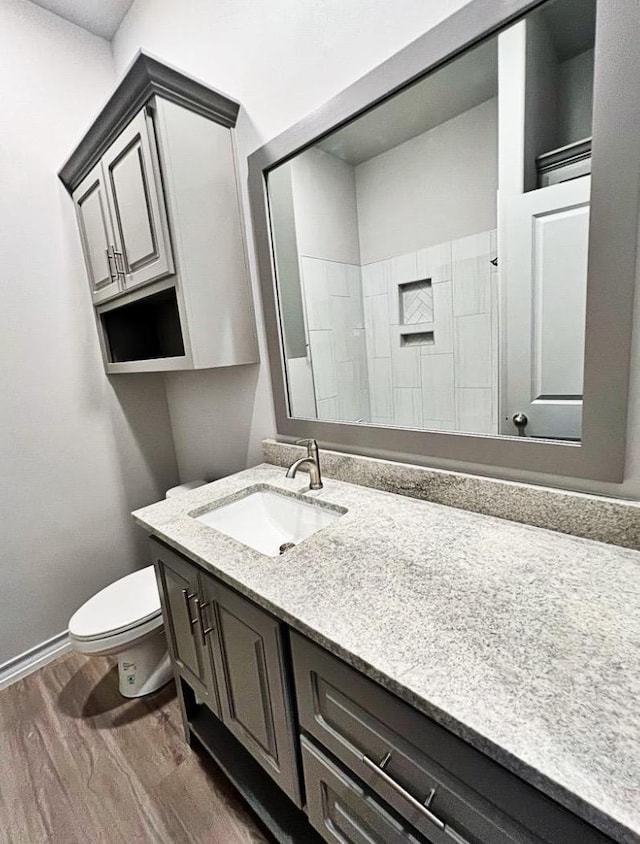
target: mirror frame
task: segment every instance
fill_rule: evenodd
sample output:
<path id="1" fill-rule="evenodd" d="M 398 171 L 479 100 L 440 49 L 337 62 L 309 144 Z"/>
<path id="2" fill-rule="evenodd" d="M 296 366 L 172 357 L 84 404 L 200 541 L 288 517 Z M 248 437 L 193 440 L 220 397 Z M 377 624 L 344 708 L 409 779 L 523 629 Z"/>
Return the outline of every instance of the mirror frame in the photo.
<path id="1" fill-rule="evenodd" d="M 618 482 L 623 481 L 640 197 L 640 86 L 637 81 L 640 64 L 640 8 L 637 0 L 597 0 L 591 191 L 586 318 L 584 393 L 581 443 L 401 428 L 289 417 L 287 387 L 267 197 L 267 172 L 468 49 L 547 1 L 537 0 L 474 0 L 401 50 L 318 109 L 249 156 L 249 191 L 262 295 L 278 435 L 284 437 L 315 437 L 328 448 L 388 457 L 390 453 L 415 456 L 418 462 L 452 460 L 573 477 Z M 615 279 L 615 290 L 608 280 Z"/>

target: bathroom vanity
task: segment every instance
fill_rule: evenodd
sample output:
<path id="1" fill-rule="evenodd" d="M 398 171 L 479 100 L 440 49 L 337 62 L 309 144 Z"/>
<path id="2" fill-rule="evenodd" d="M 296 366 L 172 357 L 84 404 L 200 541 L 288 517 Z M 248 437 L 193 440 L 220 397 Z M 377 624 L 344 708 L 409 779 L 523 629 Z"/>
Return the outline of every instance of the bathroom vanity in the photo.
<path id="1" fill-rule="evenodd" d="M 265 464 L 134 512 L 135 521 L 150 534 L 186 736 L 206 748 L 279 841 L 442 842 L 547 842 L 551 844 L 640 841 L 640 716 L 637 703 L 640 669 L 638 552 L 328 479 L 322 491 L 310 492 L 304 475 L 288 480 L 282 468 Z M 329 522 L 286 550 L 255 551 L 258 517 L 242 528 L 242 542 L 228 534 L 232 506 L 266 491 L 296 507 L 331 511 Z M 297 528 L 289 518 L 276 540 L 291 538 Z M 201 517 L 217 512 L 217 528 Z"/>

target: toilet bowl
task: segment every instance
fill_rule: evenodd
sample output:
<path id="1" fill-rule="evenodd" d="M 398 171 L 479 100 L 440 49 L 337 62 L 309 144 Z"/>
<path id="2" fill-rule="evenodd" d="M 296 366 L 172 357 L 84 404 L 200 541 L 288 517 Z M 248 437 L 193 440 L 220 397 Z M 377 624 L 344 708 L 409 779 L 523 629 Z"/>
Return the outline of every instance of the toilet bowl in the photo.
<path id="1" fill-rule="evenodd" d="M 69 642 L 77 652 L 96 655 L 118 655 L 119 689 L 124 697 L 139 697 L 157 690 L 171 679 L 172 671 L 164 632 L 159 595 L 153 566 L 149 566 L 116 581 L 100 591 L 79 608 L 69 621 Z"/>
<path id="2" fill-rule="evenodd" d="M 122 577 L 103 589 L 83 604 L 70 619 L 68 627 L 69 642 L 76 652 L 97 655 L 116 655 L 118 659 L 119 689 L 123 697 L 134 698 L 150 694 L 165 685 L 173 676 L 164 630 L 159 594 L 153 565 Z M 169 490 L 165 496 L 173 497 L 201 485 L 205 481 L 193 481 Z"/>

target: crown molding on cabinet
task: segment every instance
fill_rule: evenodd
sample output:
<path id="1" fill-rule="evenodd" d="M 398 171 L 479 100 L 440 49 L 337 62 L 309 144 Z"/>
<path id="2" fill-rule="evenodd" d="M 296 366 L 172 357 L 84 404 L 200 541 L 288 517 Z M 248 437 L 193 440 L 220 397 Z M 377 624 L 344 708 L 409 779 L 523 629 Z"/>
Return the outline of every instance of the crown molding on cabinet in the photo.
<path id="1" fill-rule="evenodd" d="M 62 167 L 58 175 L 70 194 L 78 185 L 130 121 L 155 94 L 230 128 L 235 126 L 240 105 L 237 101 L 164 63 L 149 54 L 139 51 L 113 93 L 102 108 L 86 133 Z"/>

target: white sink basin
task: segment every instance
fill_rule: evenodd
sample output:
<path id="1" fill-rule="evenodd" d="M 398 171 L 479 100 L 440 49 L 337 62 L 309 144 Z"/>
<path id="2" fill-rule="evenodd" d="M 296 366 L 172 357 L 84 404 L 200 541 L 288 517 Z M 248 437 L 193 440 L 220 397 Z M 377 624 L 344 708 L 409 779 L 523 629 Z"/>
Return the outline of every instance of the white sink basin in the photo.
<path id="1" fill-rule="evenodd" d="M 301 496 L 287 494 L 270 487 L 259 486 L 246 489 L 243 496 L 228 503 L 222 503 L 204 512 L 196 511 L 190 515 L 198 521 L 223 533 L 267 556 L 276 557 L 288 550 L 282 546 L 297 544 L 338 519 L 347 510 L 326 503 L 306 499 Z"/>

